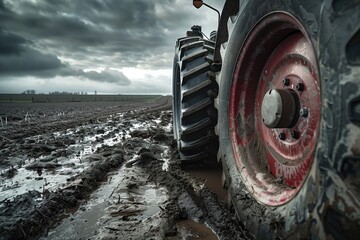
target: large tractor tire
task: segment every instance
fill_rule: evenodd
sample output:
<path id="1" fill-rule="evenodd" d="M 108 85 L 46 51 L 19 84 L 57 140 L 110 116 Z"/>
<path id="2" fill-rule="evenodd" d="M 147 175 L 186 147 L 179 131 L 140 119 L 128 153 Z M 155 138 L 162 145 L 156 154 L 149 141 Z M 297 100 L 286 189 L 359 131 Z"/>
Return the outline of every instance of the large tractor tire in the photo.
<path id="1" fill-rule="evenodd" d="M 214 128 L 217 122 L 217 112 L 214 106 L 214 99 L 217 95 L 218 89 L 215 78 L 209 73 L 214 51 L 214 42 L 206 40 L 200 37 L 185 37 L 177 40 L 173 70 L 173 123 L 174 137 L 177 143 L 179 153 L 182 163 L 190 163 L 198 165 L 214 162 L 218 146 L 217 138 L 214 133 Z"/>
<path id="2" fill-rule="evenodd" d="M 230 36 L 222 56 L 223 63 L 220 75 L 219 106 L 220 154 L 232 204 L 240 220 L 254 237 L 260 239 L 359 239 L 360 227 L 360 8 L 359 0 L 347 1 L 338 0 L 328 1 L 296 0 L 290 1 L 276 0 L 270 1 L 252 0 L 241 1 L 240 12 L 229 19 L 229 28 Z"/>

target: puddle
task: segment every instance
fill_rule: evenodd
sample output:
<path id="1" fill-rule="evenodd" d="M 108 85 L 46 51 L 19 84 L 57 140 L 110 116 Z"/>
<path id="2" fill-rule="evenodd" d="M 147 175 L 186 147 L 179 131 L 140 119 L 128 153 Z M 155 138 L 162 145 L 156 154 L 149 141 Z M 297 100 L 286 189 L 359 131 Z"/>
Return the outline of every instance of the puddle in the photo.
<path id="1" fill-rule="evenodd" d="M 217 195 L 218 200 L 225 203 L 228 201 L 228 192 L 222 186 L 222 169 L 193 169 L 189 170 L 186 170 L 195 178 L 197 178 L 204 182 L 207 187 L 213 192 Z"/>
<path id="2" fill-rule="evenodd" d="M 162 166 L 162 170 L 167 171 L 169 170 L 169 165 L 170 157 L 169 150 L 170 149 L 166 148 L 161 155 L 162 160 L 164 161 Z"/>
<path id="3" fill-rule="evenodd" d="M 66 179 L 67 179 L 73 175 L 77 175 L 75 169 L 72 173 L 74 174 L 66 175 L 58 174 L 55 179 L 53 171 L 42 171 L 41 177 L 36 171 L 29 171 L 24 168 L 17 169 L 18 173 L 10 180 L 2 180 L 0 198 L 0 202 L 2 202 L 6 199 L 11 199 L 18 195 L 23 194 L 31 190 L 36 190 L 40 192 L 50 189 L 62 183 L 66 183 Z"/>
<path id="4" fill-rule="evenodd" d="M 190 219 L 186 219 L 188 220 L 183 220 L 176 223 L 176 225 L 180 234 L 182 239 L 191 240 L 219 240 L 219 239 L 216 235 L 210 228 L 203 224 L 202 224 Z"/>
<path id="5" fill-rule="evenodd" d="M 165 190 L 162 188 L 157 189 L 153 188 L 149 188 L 151 189 L 147 189 L 144 194 L 144 197 L 147 203 L 149 204 L 147 208 L 144 212 L 144 213 L 137 217 L 138 221 L 139 220 L 145 219 L 158 213 L 161 209 L 159 208 L 159 204 L 165 201 L 168 198 L 163 194 L 165 194 Z"/>

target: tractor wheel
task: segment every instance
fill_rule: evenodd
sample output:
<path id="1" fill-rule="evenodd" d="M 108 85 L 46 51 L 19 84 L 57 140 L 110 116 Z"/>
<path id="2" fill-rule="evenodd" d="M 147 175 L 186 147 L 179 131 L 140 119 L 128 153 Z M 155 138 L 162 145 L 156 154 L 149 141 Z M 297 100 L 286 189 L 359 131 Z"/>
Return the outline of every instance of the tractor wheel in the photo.
<path id="1" fill-rule="evenodd" d="M 220 152 L 223 164 L 223 168 L 232 203 L 240 220 L 255 238 L 260 239 L 286 238 L 291 239 L 358 239 L 360 231 L 360 7 L 359 1 L 323 1 L 301 0 L 288 1 L 276 0 L 272 1 L 254 0 L 241 7 L 240 13 L 230 18 L 232 32 L 226 45 L 220 77 L 219 106 Z"/>
<path id="2" fill-rule="evenodd" d="M 197 163 L 211 162 L 214 158 L 218 149 L 218 143 L 217 138 L 214 133 L 214 127 L 217 122 L 217 112 L 214 106 L 214 99 L 217 95 L 218 89 L 216 82 L 215 77 L 208 73 L 213 58 L 214 46 L 214 42 L 205 40 L 198 37 L 188 37 L 177 40 L 173 71 L 173 117 L 174 137 L 177 142 L 180 158 L 183 163 Z"/>

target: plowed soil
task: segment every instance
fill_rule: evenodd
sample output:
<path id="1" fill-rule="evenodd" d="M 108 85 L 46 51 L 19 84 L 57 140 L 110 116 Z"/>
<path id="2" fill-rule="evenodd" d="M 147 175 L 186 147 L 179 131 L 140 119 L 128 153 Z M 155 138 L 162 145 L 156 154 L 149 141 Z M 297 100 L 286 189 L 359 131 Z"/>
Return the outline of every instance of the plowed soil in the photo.
<path id="1" fill-rule="evenodd" d="M 42 103 L 14 104 L 0 104 L 0 115 L 2 122 L 0 129 L 0 239 L 249 239 L 227 203 L 227 193 L 221 186 L 221 166 L 213 168 L 182 166 L 177 158 L 176 144 L 173 139 L 172 128 L 171 97 L 163 97 L 157 101 L 146 103 L 78 103 L 48 104 Z"/>

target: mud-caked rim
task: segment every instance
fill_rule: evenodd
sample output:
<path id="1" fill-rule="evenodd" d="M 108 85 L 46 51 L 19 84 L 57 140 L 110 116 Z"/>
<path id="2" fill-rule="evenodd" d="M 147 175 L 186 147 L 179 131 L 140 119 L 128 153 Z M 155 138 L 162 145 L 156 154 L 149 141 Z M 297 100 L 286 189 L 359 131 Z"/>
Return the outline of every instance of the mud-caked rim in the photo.
<path id="1" fill-rule="evenodd" d="M 285 203 L 292 199 L 300 190 L 312 165 L 318 138 L 321 112 L 320 81 L 315 52 L 310 39 L 301 23 L 291 15 L 283 12 L 274 12 L 262 18 L 254 27 L 246 38 L 240 50 L 233 74 L 229 102 L 229 131 L 232 148 L 238 169 L 246 186 L 250 192 L 258 201 L 271 206 L 277 206 Z"/>

